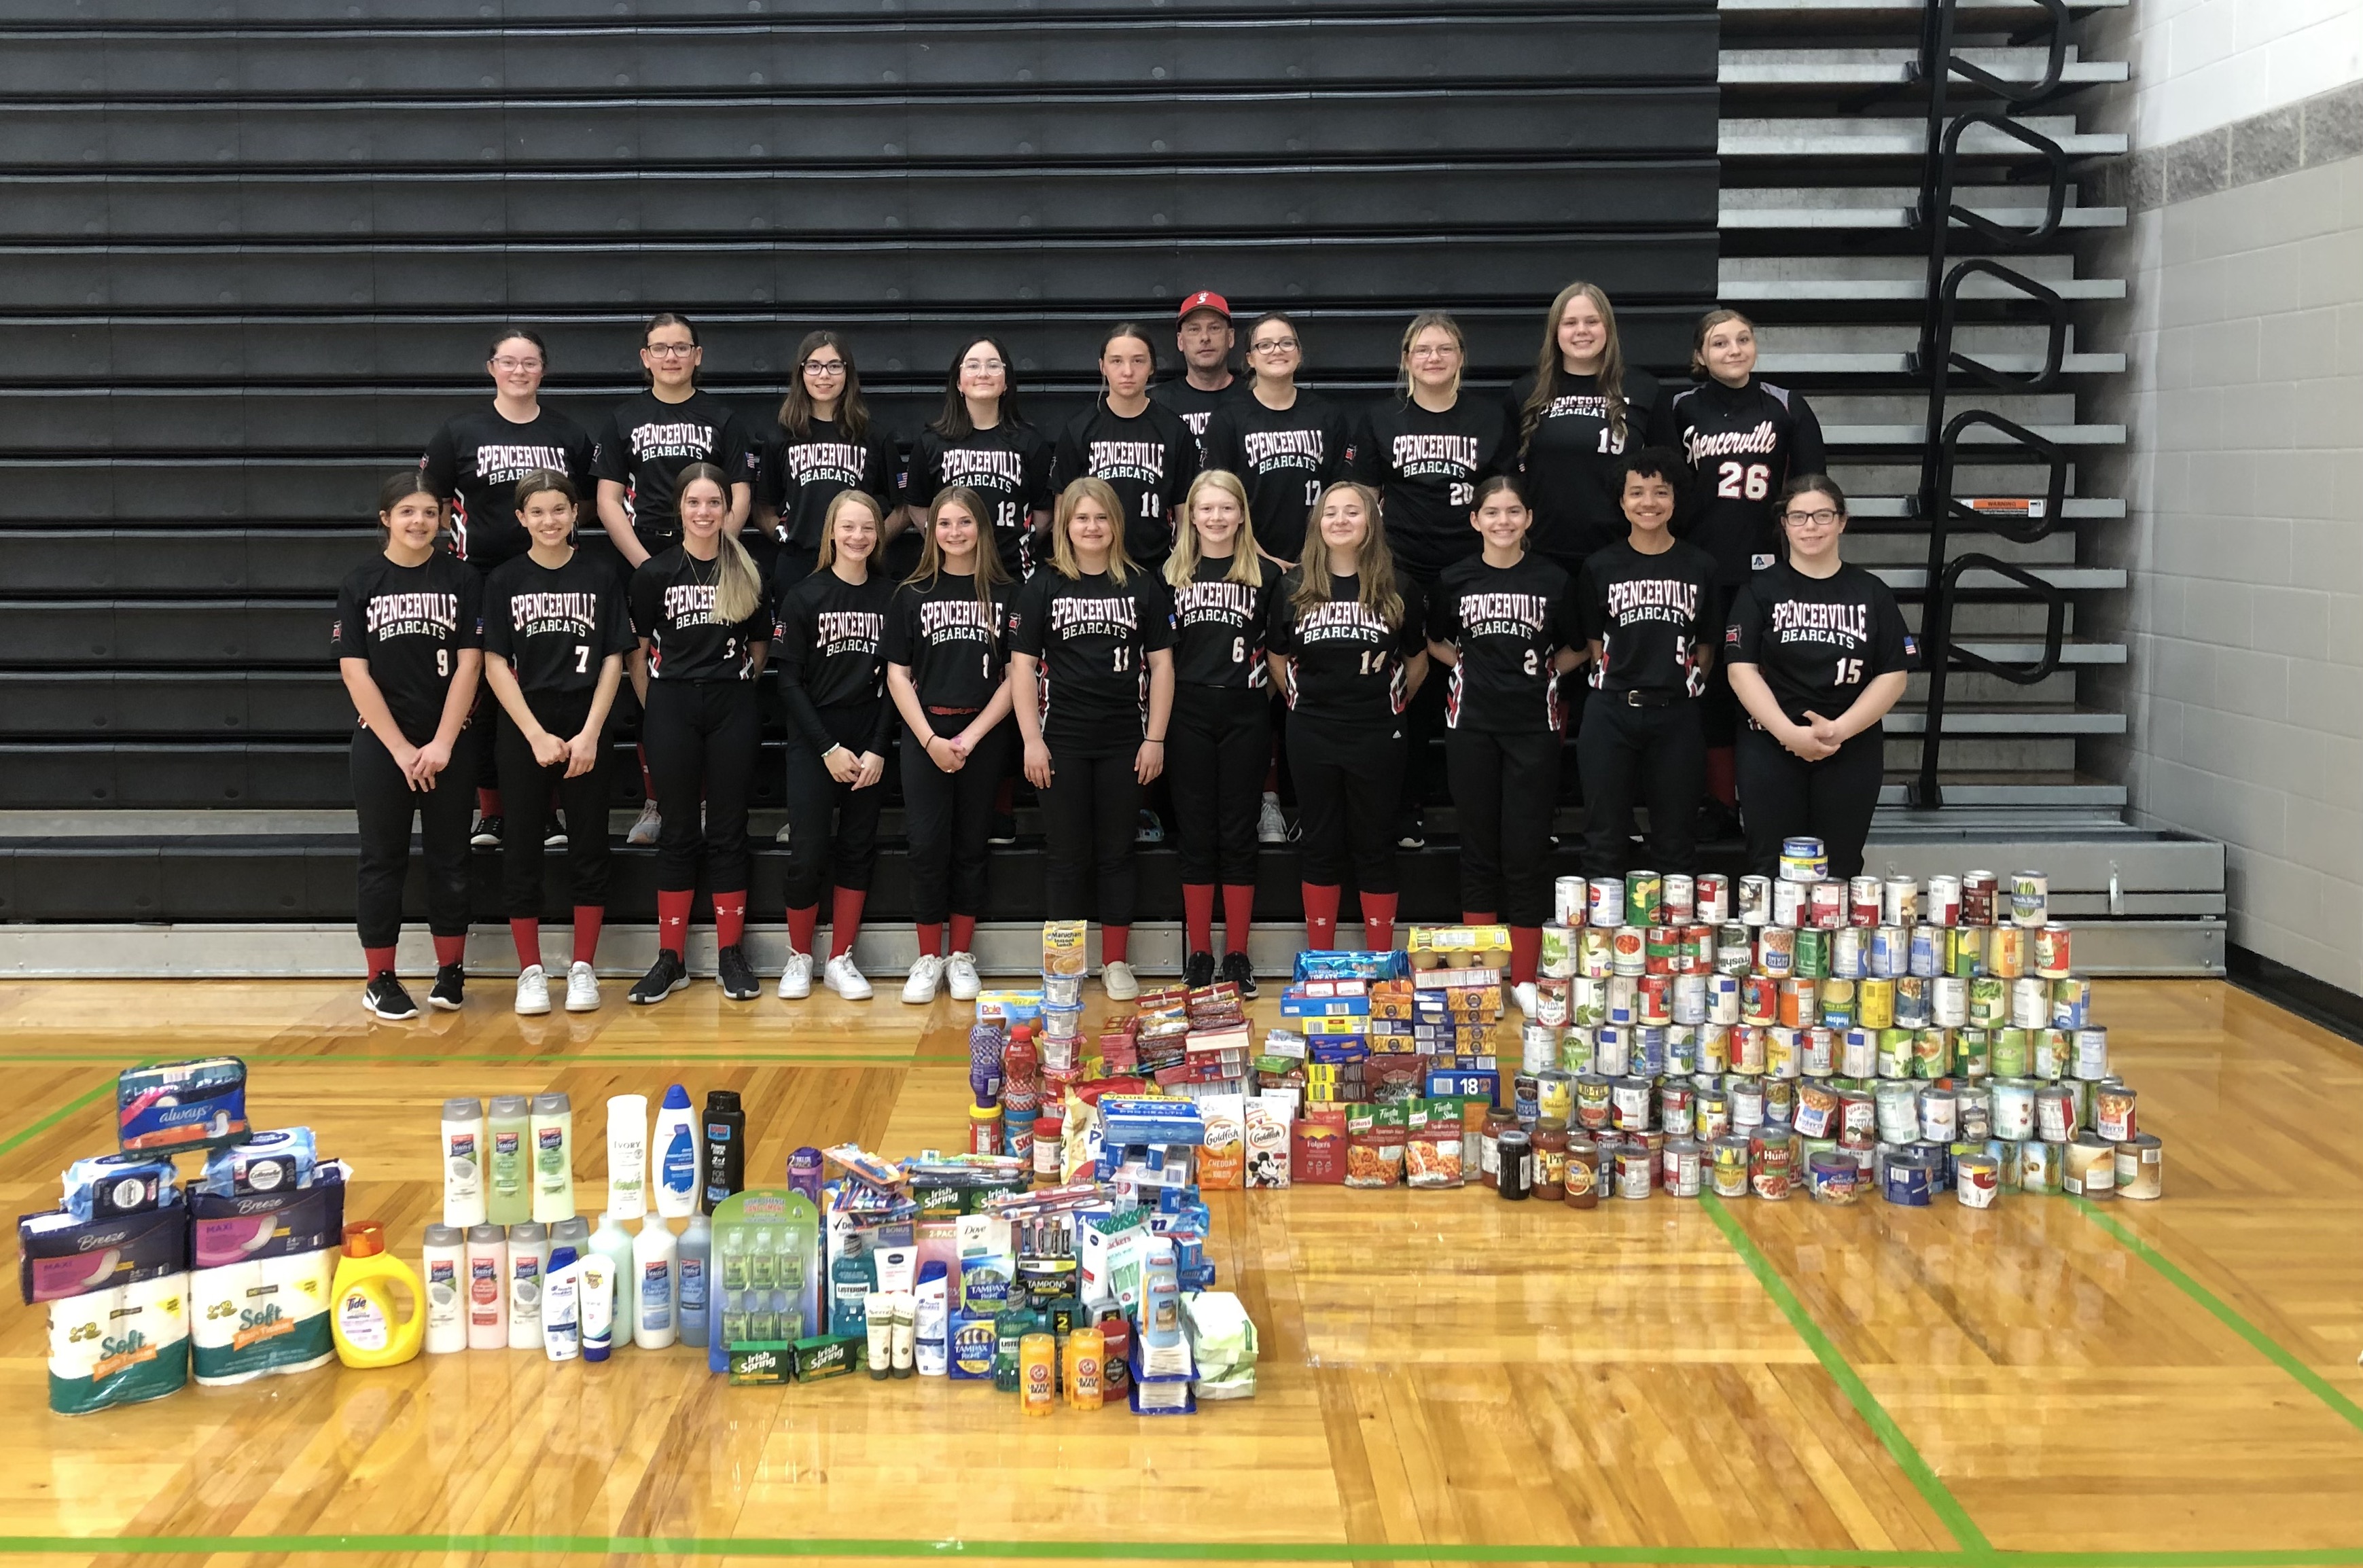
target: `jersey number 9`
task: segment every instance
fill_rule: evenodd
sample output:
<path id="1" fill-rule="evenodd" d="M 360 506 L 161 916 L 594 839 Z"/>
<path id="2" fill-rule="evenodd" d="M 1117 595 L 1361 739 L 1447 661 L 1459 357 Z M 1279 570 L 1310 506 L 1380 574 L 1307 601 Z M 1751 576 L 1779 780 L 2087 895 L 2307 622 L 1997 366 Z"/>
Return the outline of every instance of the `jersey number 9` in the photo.
<path id="1" fill-rule="evenodd" d="M 450 673 L 449 649 L 438 647 L 436 651 L 437 673 L 438 677 L 448 677 Z"/>
<path id="2" fill-rule="evenodd" d="M 1761 501 L 1768 497 L 1769 487 L 1769 467 L 1762 463 L 1746 464 L 1734 461 L 1727 461 L 1719 464 L 1716 491 L 1717 498 Z"/>

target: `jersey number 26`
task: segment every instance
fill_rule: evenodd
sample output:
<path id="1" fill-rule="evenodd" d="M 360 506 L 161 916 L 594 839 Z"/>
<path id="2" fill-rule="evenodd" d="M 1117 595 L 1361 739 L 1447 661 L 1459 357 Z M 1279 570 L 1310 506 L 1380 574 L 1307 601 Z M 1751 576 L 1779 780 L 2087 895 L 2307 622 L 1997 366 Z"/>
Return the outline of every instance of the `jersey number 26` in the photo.
<path id="1" fill-rule="evenodd" d="M 1759 501 L 1768 497 L 1769 486 L 1769 467 L 1763 463 L 1745 464 L 1736 461 L 1725 461 L 1719 465 L 1716 490 L 1717 498 Z"/>

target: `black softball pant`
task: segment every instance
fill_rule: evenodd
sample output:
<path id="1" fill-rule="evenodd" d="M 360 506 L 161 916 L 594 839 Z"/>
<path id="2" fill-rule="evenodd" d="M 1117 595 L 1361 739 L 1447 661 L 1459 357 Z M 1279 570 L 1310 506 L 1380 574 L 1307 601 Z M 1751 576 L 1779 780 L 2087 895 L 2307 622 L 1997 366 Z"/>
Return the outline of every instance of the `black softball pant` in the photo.
<path id="1" fill-rule="evenodd" d="M 867 893 L 876 863 L 878 825 L 886 793 L 885 778 L 861 790 L 837 781 L 827 771 L 823 751 L 793 723 L 787 736 L 784 795 L 792 832 L 784 873 L 786 908 L 800 909 L 816 906 L 824 884 Z M 829 735 L 857 759 L 873 744 L 880 711 L 879 702 L 874 701 L 819 706 L 816 710 Z"/>
<path id="2" fill-rule="evenodd" d="M 1503 732 L 1456 728 L 1448 731 L 1445 743 L 1449 785 L 1459 821 L 1461 906 L 1464 911 L 1496 912 L 1508 925 L 1532 927 L 1544 924 L 1551 909 L 1552 880 L 1548 863 L 1551 817 L 1557 803 L 1562 739 L 1557 731 Z"/>
<path id="3" fill-rule="evenodd" d="M 1038 793 L 1045 829 L 1047 855 L 1045 887 L 1048 918 L 1068 920 L 1093 917 L 1093 895 L 1096 892 L 1096 917 L 1104 926 L 1130 926 L 1137 901 L 1134 845 L 1144 793 L 1135 773 L 1140 738 L 1127 736 L 1120 744 L 1049 734 L 1045 740 L 1054 766 L 1051 786 Z"/>
<path id="4" fill-rule="evenodd" d="M 1287 728 L 1289 760 L 1299 799 L 1301 829 L 1300 880 L 1319 887 L 1341 884 L 1349 868 L 1359 894 L 1396 893 L 1396 820 L 1408 748 L 1402 727 L 1376 730 L 1325 726 L 1299 710 L 1292 714 Z"/>
<path id="5" fill-rule="evenodd" d="M 437 937 L 465 936 L 471 911 L 468 855 L 480 740 L 472 729 L 463 730 L 454 745 L 451 759 L 428 791 L 414 791 L 385 745 L 367 728 L 357 729 L 350 749 L 350 776 L 358 826 L 357 928 L 363 948 L 392 948 L 399 940 L 414 817 L 417 820 L 425 865 L 429 929 Z"/>
<path id="6" fill-rule="evenodd" d="M 1704 746 L 1696 700 L 1686 698 L 1663 706 L 1631 707 L 1616 693 L 1593 692 L 1576 744 L 1587 811 L 1582 868 L 1588 876 L 1614 876 L 1629 869 L 1632 810 L 1637 800 L 1649 811 L 1648 855 L 1650 867 L 1663 873 L 1694 873 L 1696 865 L 1696 816 L 1704 788 Z"/>
<path id="7" fill-rule="evenodd" d="M 1750 874 L 1774 875 L 1783 839 L 1808 834 L 1824 841 L 1833 878 L 1841 881 L 1861 873 L 1865 845 L 1883 780 L 1883 728 L 1877 725 L 1847 740 L 1832 755 L 1814 763 L 1800 759 L 1751 722 L 1736 738 L 1736 769 Z"/>
<path id="8" fill-rule="evenodd" d="M 702 862 L 709 894 L 743 892 L 748 886 L 750 855 L 747 830 L 748 808 L 758 756 L 760 729 L 756 688 L 749 681 L 676 682 L 651 680 L 640 732 L 663 815 L 657 856 L 657 888 L 671 893 L 694 889 Z M 704 800 L 703 827 L 698 804 Z"/>
<path id="9" fill-rule="evenodd" d="M 494 739 L 505 813 L 503 849 L 504 886 L 508 914 L 512 919 L 538 918 L 542 906 L 544 840 L 550 793 L 555 789 L 566 818 L 568 862 L 573 906 L 605 906 L 611 862 L 609 826 L 611 754 L 603 736 L 591 771 L 568 779 L 563 762 L 545 767 L 537 762 L 526 736 L 503 707 Z M 594 694 L 585 692 L 527 694 L 527 706 L 547 733 L 570 740 L 585 724 Z"/>
<path id="10" fill-rule="evenodd" d="M 985 912 L 989 826 L 996 795 L 1008 770 L 1016 734 L 1014 722 L 1006 717 L 973 748 L 966 763 L 957 772 L 946 773 L 927 756 L 919 738 L 905 729 L 901 739 L 901 785 L 905 815 L 908 877 L 914 920 L 920 925 L 943 924 L 952 914 L 976 917 Z M 935 735 L 957 736 L 974 717 L 973 712 L 928 715 Z"/>
<path id="11" fill-rule="evenodd" d="M 1170 782 L 1181 881 L 1186 884 L 1251 884 L 1256 882 L 1262 786 L 1270 767 L 1271 696 L 1266 688 L 1234 688 L 1178 684 L 1168 733 L 1166 776 Z"/>

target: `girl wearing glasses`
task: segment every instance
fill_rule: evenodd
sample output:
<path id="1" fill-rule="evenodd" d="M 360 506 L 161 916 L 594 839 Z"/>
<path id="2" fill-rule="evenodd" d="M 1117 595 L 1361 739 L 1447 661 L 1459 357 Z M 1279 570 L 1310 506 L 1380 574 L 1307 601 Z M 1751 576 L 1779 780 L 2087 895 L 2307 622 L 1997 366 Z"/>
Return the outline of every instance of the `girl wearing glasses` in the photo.
<path id="1" fill-rule="evenodd" d="M 1876 575 L 1842 561 L 1839 548 L 1847 519 L 1845 496 L 1834 481 L 1804 474 L 1784 485 L 1777 506 L 1785 535 L 1785 559 L 1758 573 L 1738 592 L 1728 617 L 1725 652 L 1732 689 L 1752 721 L 1737 739 L 1737 783 L 1751 874 L 1773 874 L 1784 837 L 1810 834 L 1823 840 L 1835 879 L 1857 876 L 1882 780 L 1882 717 L 1903 695 L 1914 648 L 1892 592 Z"/>
<path id="2" fill-rule="evenodd" d="M 1322 396 L 1298 388 L 1295 378 L 1304 360 L 1301 333 L 1290 317 L 1276 311 L 1259 317 L 1248 330 L 1248 360 L 1252 374 L 1249 395 L 1215 410 L 1206 426 L 1204 468 L 1236 474 L 1247 493 L 1256 549 L 1285 569 L 1297 561 L 1311 512 L 1324 488 L 1348 474 L 1353 438 L 1344 411 Z"/>
<path id="3" fill-rule="evenodd" d="M 829 508 L 838 494 L 854 489 L 874 497 L 882 513 L 893 491 L 896 453 L 891 439 L 872 423 L 861 393 L 858 369 L 841 339 L 834 331 L 821 330 L 807 334 L 798 347 L 793 375 L 772 428 L 764 437 L 756 474 L 754 506 L 758 522 L 780 548 L 771 573 L 775 600 L 814 572 Z"/>
<path id="4" fill-rule="evenodd" d="M 755 453 L 745 428 L 727 404 L 694 385 L 702 353 L 694 328 L 685 317 L 667 311 L 651 317 L 644 329 L 640 358 L 650 385 L 619 405 L 597 430 L 594 457 L 599 517 L 627 566 L 635 569 L 678 543 L 682 532 L 676 500 L 677 478 L 692 464 L 711 464 L 721 472 L 727 487 L 725 528 L 734 538 L 749 517 Z"/>
<path id="5" fill-rule="evenodd" d="M 1025 582 L 1039 562 L 1051 513 L 1050 451 L 1048 441 L 1019 415 L 1013 391 L 1011 357 L 998 339 L 982 337 L 969 343 L 955 355 L 947 374 L 942 411 L 915 439 L 901 499 L 905 518 L 914 529 L 925 521 L 937 495 L 951 486 L 972 491 L 986 508 L 981 522 L 1007 581 Z"/>

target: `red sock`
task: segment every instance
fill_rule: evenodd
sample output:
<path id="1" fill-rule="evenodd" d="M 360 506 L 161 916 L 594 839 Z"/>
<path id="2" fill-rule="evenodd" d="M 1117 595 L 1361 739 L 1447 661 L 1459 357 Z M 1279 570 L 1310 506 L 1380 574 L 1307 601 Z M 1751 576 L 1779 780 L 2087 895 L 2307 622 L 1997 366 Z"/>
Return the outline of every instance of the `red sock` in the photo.
<path id="1" fill-rule="evenodd" d="M 788 908 L 786 915 L 791 950 L 795 952 L 808 954 L 813 951 L 812 944 L 818 916 L 817 903 L 799 908 Z"/>
<path id="2" fill-rule="evenodd" d="M 1252 918 L 1255 884 L 1226 884 L 1223 888 L 1227 953 L 1248 951 Z"/>
<path id="3" fill-rule="evenodd" d="M 830 956 L 833 960 L 849 953 L 859 937 L 867 891 L 838 887 L 834 892 L 831 920 L 832 937 Z"/>
<path id="4" fill-rule="evenodd" d="M 479 817 L 493 817 L 502 815 L 503 810 L 501 792 L 496 788 L 478 787 L 476 793 Z"/>
<path id="5" fill-rule="evenodd" d="M 578 905 L 573 907 L 572 962 L 595 963 L 595 955 L 604 922 L 604 905 Z"/>
<path id="6" fill-rule="evenodd" d="M 456 936 L 436 935 L 432 940 L 438 968 L 463 963 L 467 939 L 464 934 Z"/>
<path id="7" fill-rule="evenodd" d="M 1129 925 L 1102 925 L 1102 963 L 1126 962 L 1128 951 Z"/>
<path id="8" fill-rule="evenodd" d="M 656 803 L 658 798 L 653 784 L 653 777 L 649 766 L 646 748 L 644 743 L 636 747 L 636 754 L 643 784 L 645 799 L 651 804 Z"/>
<path id="9" fill-rule="evenodd" d="M 976 919 L 975 916 L 956 914 L 951 917 L 949 933 L 949 951 L 956 953 L 972 953 Z"/>
<path id="10" fill-rule="evenodd" d="M 1363 917 L 1365 947 L 1367 951 L 1382 951 L 1392 950 L 1393 943 L 1393 924 L 1398 897 L 1396 894 L 1377 894 L 1363 892 L 1359 896 Z"/>
<path id="11" fill-rule="evenodd" d="M 942 956 L 945 951 L 943 946 L 944 926 L 940 923 L 920 923 L 915 926 L 917 940 L 917 950 L 920 956 Z"/>
<path id="12" fill-rule="evenodd" d="M 712 896 L 716 917 L 716 940 L 719 947 L 737 947 L 743 939 L 747 895 L 745 889 L 728 893 L 716 892 Z"/>
<path id="13" fill-rule="evenodd" d="M 542 962 L 538 918 L 512 919 L 508 923 L 521 969 L 536 966 Z"/>
<path id="14" fill-rule="evenodd" d="M 685 962 L 685 934 L 693 898 L 693 889 L 659 890 L 658 898 L 660 949 Z"/>
<path id="15" fill-rule="evenodd" d="M 1307 949 L 1313 951 L 1335 950 L 1336 929 L 1340 891 L 1336 884 L 1300 884 L 1301 895 L 1305 918 Z"/>
<path id="16" fill-rule="evenodd" d="M 1511 977 L 1514 984 L 1533 983 L 1537 973 L 1541 931 L 1539 927 L 1514 926 L 1510 929 L 1511 943 Z"/>
<path id="17" fill-rule="evenodd" d="M 1462 924 L 1471 926 L 1489 926 L 1498 924 L 1497 912 L 1463 911 Z"/>
<path id="18" fill-rule="evenodd" d="M 378 974 L 395 972 L 397 949 L 393 946 L 381 947 L 365 947 L 364 954 L 368 978 L 373 980 Z"/>
<path id="19" fill-rule="evenodd" d="M 1214 885 L 1184 883 L 1182 887 L 1185 915 L 1186 953 L 1212 951 L 1212 923 L 1215 891 Z"/>
<path id="20" fill-rule="evenodd" d="M 1728 808 L 1736 804 L 1736 751 L 1732 746 L 1710 747 L 1705 751 L 1705 775 L 1707 793 Z"/>

